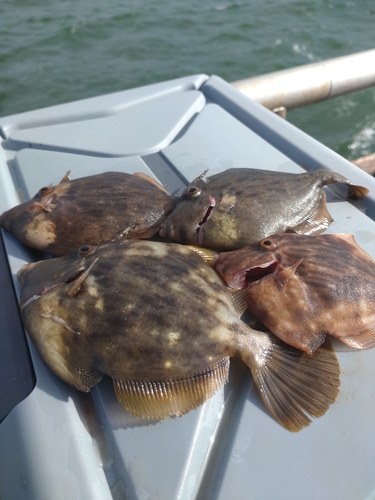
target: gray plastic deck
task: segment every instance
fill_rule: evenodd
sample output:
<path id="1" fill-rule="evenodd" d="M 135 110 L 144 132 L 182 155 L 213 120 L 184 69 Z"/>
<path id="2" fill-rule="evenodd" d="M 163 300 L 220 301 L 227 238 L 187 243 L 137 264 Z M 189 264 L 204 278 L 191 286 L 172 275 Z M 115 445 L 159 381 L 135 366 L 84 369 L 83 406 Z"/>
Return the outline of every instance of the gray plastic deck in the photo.
<path id="1" fill-rule="evenodd" d="M 64 500 L 148 499 L 173 500 L 203 499 L 354 500 L 375 498 L 375 350 L 359 352 L 334 342 L 341 368 L 341 386 L 337 400 L 324 416 L 297 434 L 284 430 L 266 412 L 246 366 L 236 359 L 232 364 L 229 383 L 204 405 L 182 417 L 159 421 L 142 420 L 126 412 L 116 399 L 110 379 L 104 379 L 88 394 L 80 393 L 57 378 L 47 367 L 27 336 L 37 383 L 29 395 L 13 408 L 0 425 L 0 496 L 2 500 Z M 30 112 L 0 119 L 0 213 L 35 194 L 42 186 L 58 183 L 69 169 L 73 178 L 114 170 L 128 172 L 142 171 L 160 180 L 172 192 L 181 192 L 183 186 L 208 168 L 208 176 L 234 166 L 293 172 L 322 166 L 341 173 L 354 182 L 368 187 L 371 193 L 366 200 L 350 203 L 340 196 L 341 191 L 326 188 L 329 210 L 334 219 L 328 233 L 348 232 L 375 259 L 375 180 L 324 146 L 258 104 L 249 100 L 218 77 L 194 76 L 132 90 Z M 7 232 L 2 232 L 17 296 L 20 290 L 15 274 L 24 263 L 35 259 L 35 255 Z"/>

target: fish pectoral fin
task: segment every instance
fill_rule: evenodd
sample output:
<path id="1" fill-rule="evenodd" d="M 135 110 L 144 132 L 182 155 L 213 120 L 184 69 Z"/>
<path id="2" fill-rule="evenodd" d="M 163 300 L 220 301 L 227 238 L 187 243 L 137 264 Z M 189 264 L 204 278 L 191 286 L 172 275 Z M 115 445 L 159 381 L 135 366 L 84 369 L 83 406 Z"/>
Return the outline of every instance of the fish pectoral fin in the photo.
<path id="1" fill-rule="evenodd" d="M 60 182 L 61 185 L 61 183 L 70 182 L 70 176 L 71 170 L 69 170 L 64 176 Z"/>
<path id="2" fill-rule="evenodd" d="M 326 197 L 323 191 L 322 192 L 319 203 L 307 219 L 290 229 L 292 231 L 299 234 L 316 235 L 321 233 L 328 228 L 330 224 L 333 220 L 327 209 L 326 202 Z"/>
<path id="3" fill-rule="evenodd" d="M 125 381 L 113 379 L 114 388 L 118 401 L 129 411 L 135 415 L 143 418 L 164 419 L 173 416 L 180 416 L 199 406 L 214 395 L 215 392 L 225 384 L 228 378 L 230 359 L 226 357 L 221 360 L 213 367 L 205 370 L 197 375 L 181 379 L 151 382 L 147 381 Z"/>
<path id="4" fill-rule="evenodd" d="M 213 259 L 217 256 L 219 252 L 215 250 L 207 249 L 202 247 L 191 245 L 187 245 L 188 248 L 197 253 L 209 264 L 211 265 Z"/>
<path id="5" fill-rule="evenodd" d="M 333 335 L 337 338 L 342 342 L 351 347 L 357 349 L 363 350 L 375 347 L 375 330 L 368 330 L 356 335 L 347 336 L 343 336 Z"/>
<path id="6" fill-rule="evenodd" d="M 164 193 L 168 195 L 170 194 L 162 184 L 158 181 L 146 174 L 141 172 L 137 172 L 133 174 L 133 175 L 149 183 Z"/>
<path id="7" fill-rule="evenodd" d="M 69 289 L 68 291 L 68 295 L 69 297 L 73 297 L 78 291 L 85 279 L 86 279 L 95 263 L 98 261 L 99 257 L 97 257 L 88 268 L 73 281 L 72 285 Z"/>
<path id="8" fill-rule="evenodd" d="M 150 223 L 143 218 L 138 221 L 137 223 L 132 226 L 127 228 L 114 238 L 114 240 L 120 239 L 125 236 L 127 240 L 128 239 L 144 239 L 151 238 L 157 234 L 163 221 L 166 218 L 163 216 L 158 221 L 151 225 Z"/>
<path id="9" fill-rule="evenodd" d="M 334 351 L 328 341 L 315 351 L 311 356 L 292 347 L 272 336 L 272 347 L 267 357 L 267 361 L 259 366 L 250 366 L 253 377 L 266 407 L 270 414 L 286 429 L 293 432 L 297 432 L 311 423 L 312 417 L 317 418 L 323 416 L 335 400 L 338 393 L 340 382 L 340 367 Z"/>
<path id="10" fill-rule="evenodd" d="M 294 276 L 298 267 L 302 262 L 304 260 L 303 258 L 298 261 L 289 267 L 285 268 L 279 266 L 279 268 L 276 275 L 277 279 L 277 283 L 283 286 L 284 285 Z"/>
<path id="11" fill-rule="evenodd" d="M 237 198 L 236 194 L 234 191 L 228 190 L 224 190 L 223 193 L 221 200 L 217 208 L 224 211 L 228 211 L 233 208 L 236 202 Z"/>

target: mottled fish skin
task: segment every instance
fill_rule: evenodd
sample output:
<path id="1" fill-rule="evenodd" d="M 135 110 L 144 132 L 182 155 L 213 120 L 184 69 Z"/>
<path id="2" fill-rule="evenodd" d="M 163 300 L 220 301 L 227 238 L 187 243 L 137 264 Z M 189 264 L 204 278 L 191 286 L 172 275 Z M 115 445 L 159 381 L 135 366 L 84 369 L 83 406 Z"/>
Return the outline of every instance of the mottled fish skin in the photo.
<path id="1" fill-rule="evenodd" d="M 137 240 L 121 240 L 96 247 L 84 246 L 71 255 L 30 264 L 23 267 L 18 274 L 21 285 L 21 313 L 26 328 L 46 362 L 59 377 L 80 390 L 87 391 L 106 374 L 118 381 L 116 394 L 128 380 L 136 387 L 146 382 L 174 386 L 174 380 L 194 378 L 223 362 L 227 356 L 238 356 L 249 366 L 269 412 L 287 429 L 297 431 L 311 422 L 311 416 L 318 417 L 324 414 L 337 395 L 339 383 L 339 367 L 334 352 L 320 349 L 316 357 L 300 355 L 270 334 L 253 330 L 240 320 L 230 294 L 221 279 L 199 254 L 188 247 L 176 244 Z M 308 372 L 310 383 L 302 376 Z M 305 395 L 302 399 L 300 384 Z"/>
<path id="2" fill-rule="evenodd" d="M 224 250 L 232 250 L 246 246 L 269 235 L 289 231 L 305 234 L 317 234 L 323 232 L 333 220 L 326 209 L 325 194 L 321 187 L 327 184 L 338 182 L 348 185 L 351 195 L 359 198 L 365 196 L 368 189 L 353 185 L 343 176 L 324 169 L 297 174 L 242 168 L 233 168 L 207 178 L 206 183 L 202 178 L 204 174 L 190 184 L 183 193 L 173 211 L 162 224 L 159 233 L 162 237 L 183 243 Z"/>
<path id="3" fill-rule="evenodd" d="M 65 255 L 85 244 L 96 245 L 113 239 L 133 227 L 133 237 L 147 237 L 157 233 L 160 224 L 164 218 L 173 208 L 176 198 L 167 194 L 163 187 L 144 174 L 129 174 L 121 172 L 108 172 L 101 174 L 70 180 L 66 175 L 61 183 L 52 187 L 42 187 L 34 198 L 3 213 L 0 218 L 0 226 L 12 233 L 25 244 L 56 256 Z M 145 228 L 148 230 L 144 236 L 141 231 Z"/>
<path id="4" fill-rule="evenodd" d="M 262 322 L 276 335 L 284 341 L 311 354 L 324 340 L 328 333 L 352 347 L 362 349 L 375 347 L 375 262 L 355 241 L 353 236 L 348 234 L 310 236 L 289 234 L 270 236 L 243 249 L 220 254 L 214 261 L 214 267 L 229 286 L 238 289 L 247 289 L 246 300 L 249 311 Z"/>

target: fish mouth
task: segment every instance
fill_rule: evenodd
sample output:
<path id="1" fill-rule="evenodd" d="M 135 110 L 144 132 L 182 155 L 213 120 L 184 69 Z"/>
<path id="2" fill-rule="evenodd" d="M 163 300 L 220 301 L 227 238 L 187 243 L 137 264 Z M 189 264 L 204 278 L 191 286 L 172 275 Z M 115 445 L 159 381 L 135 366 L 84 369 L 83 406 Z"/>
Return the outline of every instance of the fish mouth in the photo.
<path id="1" fill-rule="evenodd" d="M 234 288 L 245 289 L 256 283 L 266 276 L 272 274 L 276 269 L 278 265 L 278 261 L 273 259 L 273 260 L 254 266 L 249 267 L 234 276 L 229 285 Z"/>
<path id="2" fill-rule="evenodd" d="M 198 244 L 202 246 L 203 236 L 203 226 L 209 219 L 211 217 L 213 208 L 216 206 L 216 198 L 210 195 L 209 197 L 209 201 L 210 203 L 203 217 L 199 223 L 198 221 L 197 227 L 196 225 L 195 231 L 197 235 Z"/>

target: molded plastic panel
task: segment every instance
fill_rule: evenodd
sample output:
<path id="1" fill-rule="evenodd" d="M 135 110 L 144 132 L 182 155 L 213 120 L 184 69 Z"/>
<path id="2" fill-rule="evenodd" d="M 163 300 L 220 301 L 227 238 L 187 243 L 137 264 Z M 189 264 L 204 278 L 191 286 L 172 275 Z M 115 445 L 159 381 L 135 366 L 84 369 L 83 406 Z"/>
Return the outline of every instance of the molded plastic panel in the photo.
<path id="1" fill-rule="evenodd" d="M 8 140 L 8 147 L 18 149 L 25 147 L 47 149 L 85 154 L 92 156 L 126 156 L 153 153 L 168 145 L 194 115 L 200 112 L 204 106 L 205 99 L 202 93 L 194 91 L 173 95 L 131 106 L 122 111 L 110 116 L 91 119 L 83 119 L 78 121 L 44 126 L 14 131 Z"/>
<path id="2" fill-rule="evenodd" d="M 63 123 L 93 119 L 112 115 L 135 105 L 141 104 L 156 99 L 160 99 L 170 95 L 187 92 L 193 90 L 198 90 L 204 82 L 209 79 L 207 75 L 199 74 L 160 83 L 82 100 L 41 109 L 18 114 L 6 117 L 0 119 L 0 134 L 3 138 L 7 139 L 14 130 L 25 129 Z"/>

